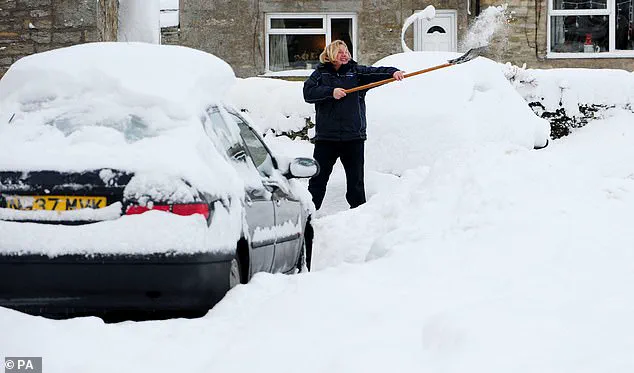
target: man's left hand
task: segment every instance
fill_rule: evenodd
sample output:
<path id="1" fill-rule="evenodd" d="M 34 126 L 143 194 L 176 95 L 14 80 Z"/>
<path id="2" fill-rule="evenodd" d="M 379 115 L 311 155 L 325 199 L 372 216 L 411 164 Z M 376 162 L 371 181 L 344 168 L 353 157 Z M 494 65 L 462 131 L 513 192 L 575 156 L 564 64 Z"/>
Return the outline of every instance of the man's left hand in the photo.
<path id="1" fill-rule="evenodd" d="M 402 71 L 398 71 L 393 74 L 393 78 L 399 81 L 403 80 L 405 78 L 404 76 L 404 72 Z"/>

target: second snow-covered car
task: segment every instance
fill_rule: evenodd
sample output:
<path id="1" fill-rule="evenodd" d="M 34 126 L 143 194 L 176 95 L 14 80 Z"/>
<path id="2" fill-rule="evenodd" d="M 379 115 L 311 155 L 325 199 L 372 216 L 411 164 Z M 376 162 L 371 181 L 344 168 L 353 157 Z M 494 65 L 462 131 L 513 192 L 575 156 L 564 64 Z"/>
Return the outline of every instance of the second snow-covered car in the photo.
<path id="1" fill-rule="evenodd" d="M 51 317 L 128 312 L 164 312 L 181 311 L 206 312 L 234 285 L 246 282 L 257 272 L 292 273 L 308 269 L 310 263 L 311 229 L 308 221 L 312 206 L 306 189 L 295 178 L 312 177 L 319 169 L 312 158 L 276 159 L 247 118 L 222 101 L 224 91 L 236 77 L 228 65 L 212 55 L 182 47 L 119 43 L 97 43 L 71 47 L 26 57 L 15 63 L 0 82 L 0 306 Z"/>

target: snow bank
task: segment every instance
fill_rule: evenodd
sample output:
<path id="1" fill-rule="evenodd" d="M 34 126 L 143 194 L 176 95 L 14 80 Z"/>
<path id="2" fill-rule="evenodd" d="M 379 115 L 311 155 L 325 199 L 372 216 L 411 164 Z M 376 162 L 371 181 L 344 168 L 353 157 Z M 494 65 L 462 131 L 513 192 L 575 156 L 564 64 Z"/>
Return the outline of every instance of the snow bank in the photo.
<path id="1" fill-rule="evenodd" d="M 295 132 L 303 130 L 307 124 L 306 120 L 310 119 L 314 123 L 315 113 L 314 106 L 305 102 L 303 98 L 303 82 L 294 82 L 277 79 L 263 78 L 238 79 L 229 91 L 227 101 L 231 102 L 236 108 L 246 111 L 259 127 L 263 134 L 270 131 L 276 134 Z"/>
<path id="2" fill-rule="evenodd" d="M 545 144 L 550 135 L 550 126 L 546 120 L 538 118 L 508 82 L 497 63 L 482 57 L 469 62 L 453 66 L 385 85 L 369 91 L 367 97 L 368 141 L 367 146 L 368 164 L 376 170 L 399 174 L 405 170 L 424 165 L 431 165 L 446 152 L 471 145 L 493 142 L 501 142 L 515 144 L 528 149 Z M 457 53 L 425 52 L 410 52 L 389 56 L 375 63 L 374 66 L 394 66 L 408 73 L 444 63 L 449 59 L 457 57 Z"/>
<path id="3" fill-rule="evenodd" d="M 536 114 L 549 120 L 551 124 L 553 139 L 568 135 L 573 129 L 585 126 L 591 120 L 603 118 L 606 114 L 606 109 L 615 107 L 633 111 L 634 95 L 634 73 L 623 70 L 607 69 L 557 69 L 541 70 L 515 66 L 508 63 L 502 67 L 506 77 L 529 104 Z"/>
<path id="4" fill-rule="evenodd" d="M 316 234 L 316 268 L 338 265 L 342 262 L 368 262 L 358 272 L 373 273 L 375 281 L 368 279 L 373 298 L 392 305 L 399 304 L 399 311 L 383 310 L 389 315 L 397 313 L 419 327 L 421 366 L 433 371 L 460 372 L 467 370 L 495 372 L 629 371 L 634 364 L 631 354 L 634 325 L 629 317 L 634 305 L 622 296 L 628 291 L 624 286 L 634 280 L 631 247 L 634 235 L 628 225 L 633 217 L 634 195 L 633 166 L 621 160 L 634 157 L 631 113 L 615 111 L 610 119 L 594 122 L 574 136 L 536 152 L 510 145 L 494 144 L 447 153 L 432 167 L 406 171 L 394 190 L 376 196 L 359 208 L 314 221 L 315 232 L 329 232 L 327 237 Z M 377 294 L 376 289 L 389 280 L 401 295 L 389 300 Z M 386 277 L 380 277 L 378 268 L 384 268 Z"/>
<path id="5" fill-rule="evenodd" d="M 522 68 L 509 64 L 503 66 L 505 76 L 509 79 L 517 91 L 529 102 L 537 102 L 542 104 L 546 111 L 555 111 L 560 108 L 564 108 L 569 115 L 579 115 L 579 105 L 602 105 L 614 107 L 625 108 L 634 106 L 634 72 L 612 69 L 578 69 L 567 68 L 543 70 Z"/>
<path id="6" fill-rule="evenodd" d="M 491 144 L 448 154 L 433 167 L 409 171 L 400 178 L 400 186 L 356 209 L 320 220 L 325 224 L 316 225 L 315 272 L 294 276 L 257 274 L 248 285 L 237 285 L 205 318 L 107 325 L 95 318 L 53 321 L 0 308 L 0 351 L 23 351 L 44 357 L 47 373 L 68 372 L 70 361 L 74 370 L 98 373 L 152 371 L 223 372 L 286 371 L 275 357 L 283 350 L 289 372 L 301 366 L 302 372 L 411 372 L 562 373 L 631 372 L 634 367 L 634 303 L 629 295 L 634 278 L 631 222 L 634 218 L 634 165 L 622 160 L 634 158 L 632 113 L 621 113 L 537 152 L 509 144 Z M 348 254 L 362 264 L 347 265 L 338 260 Z M 371 248 L 376 260 L 365 261 Z"/>

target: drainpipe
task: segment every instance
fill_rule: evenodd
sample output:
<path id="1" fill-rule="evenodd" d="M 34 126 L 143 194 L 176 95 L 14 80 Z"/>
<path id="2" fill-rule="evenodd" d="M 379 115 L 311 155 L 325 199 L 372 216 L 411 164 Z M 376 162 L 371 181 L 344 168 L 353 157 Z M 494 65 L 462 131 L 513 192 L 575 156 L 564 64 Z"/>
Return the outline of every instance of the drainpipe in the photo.
<path id="1" fill-rule="evenodd" d="M 470 15 L 471 15 L 471 9 L 470 11 L 471 5 L 471 0 L 467 0 L 467 14 Z"/>

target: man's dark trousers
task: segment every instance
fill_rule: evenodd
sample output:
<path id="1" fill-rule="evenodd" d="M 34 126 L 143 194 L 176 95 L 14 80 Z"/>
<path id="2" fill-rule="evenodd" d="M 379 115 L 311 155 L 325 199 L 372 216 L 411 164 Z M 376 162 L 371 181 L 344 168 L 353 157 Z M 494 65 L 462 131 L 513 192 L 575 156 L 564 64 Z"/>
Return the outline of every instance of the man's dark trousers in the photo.
<path id="1" fill-rule="evenodd" d="M 342 141 L 327 141 L 319 140 L 315 142 L 313 158 L 319 163 L 320 169 L 319 174 L 312 178 L 310 180 L 308 189 L 312 196 L 316 209 L 320 208 L 325 196 L 327 184 L 334 165 L 339 157 L 340 158 L 346 174 L 346 183 L 347 187 L 346 198 L 351 208 L 354 208 L 366 202 L 364 183 L 364 140 Z"/>

